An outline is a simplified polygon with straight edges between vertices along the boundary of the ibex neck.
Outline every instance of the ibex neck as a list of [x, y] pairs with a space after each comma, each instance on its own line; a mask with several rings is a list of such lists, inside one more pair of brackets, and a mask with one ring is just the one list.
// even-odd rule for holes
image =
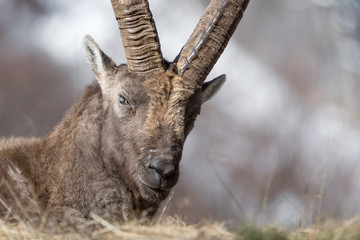
[[[55, 149], [55, 154], [61, 154], [61, 156], [57, 156], [61, 159], [68, 157], [72, 159], [79, 157], [80, 158], [85, 157], [88, 152], [100, 147], [100, 137], [102, 125], [102, 116], [103, 112], [102, 101], [102, 95], [101, 90], [98, 84], [89, 86], [79, 100], [69, 110], [62, 121], [46, 139], [47, 147], [50, 147], [54, 151]], [[47, 153], [51, 155], [51, 152]]]
[[[88, 87], [76, 104], [67, 112], [63, 120], [45, 140], [45, 147], [42, 159], [46, 173], [51, 180], [48, 184], [48, 190], [51, 196], [50, 203], [55, 201], [55, 205], [74, 206], [74, 208], [79, 208], [76, 206], [84, 206], [85, 209], [77, 209], [82, 212], [87, 212], [86, 204], [89, 204], [89, 199], [95, 190], [91, 190], [89, 185], [104, 169], [103, 163], [101, 157], [101, 135], [103, 108], [102, 105], [102, 96], [101, 89], [97, 83]], [[91, 191], [85, 195], [84, 191]]]

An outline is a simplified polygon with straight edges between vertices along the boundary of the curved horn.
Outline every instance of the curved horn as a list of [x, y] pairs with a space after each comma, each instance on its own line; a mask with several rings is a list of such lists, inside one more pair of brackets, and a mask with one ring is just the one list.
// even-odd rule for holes
[[236, 28], [248, 4], [249, 0], [212, 0], [208, 7], [206, 9], [194, 31], [191, 35], [188, 41], [182, 49], [177, 63], [177, 67], [179, 75], [192, 80], [198, 84], [201, 84], [205, 79], [222, 53]]
[[164, 71], [163, 59], [161, 53], [160, 44], [155, 24], [152, 17], [147, 0], [110, 0], [117, 20], [126, 54], [128, 69], [133, 72], [138, 72], [140, 73], [156, 71]]

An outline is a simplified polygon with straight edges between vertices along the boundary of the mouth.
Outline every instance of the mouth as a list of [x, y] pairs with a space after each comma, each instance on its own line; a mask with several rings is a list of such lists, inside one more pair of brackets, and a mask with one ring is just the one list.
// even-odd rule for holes
[[171, 189], [162, 189], [160, 186], [160, 185], [155, 186], [155, 185], [149, 183], [143, 180], [139, 174], [138, 173], [138, 178], [142, 184], [146, 186], [146, 187], [151, 189], [155, 191], [168, 191]]
[[153, 174], [145, 176], [140, 176], [142, 175], [138, 173], [138, 178], [142, 184], [146, 186], [146, 187], [156, 191], [168, 192], [169, 191], [174, 187], [177, 182], [178, 178], [178, 174], [175, 175], [177, 176], [173, 176], [169, 179], [166, 179], [162, 178], [156, 174]]

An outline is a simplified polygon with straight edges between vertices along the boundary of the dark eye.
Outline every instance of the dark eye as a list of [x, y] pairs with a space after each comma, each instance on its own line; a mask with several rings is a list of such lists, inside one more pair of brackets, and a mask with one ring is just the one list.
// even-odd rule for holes
[[121, 95], [119, 97], [119, 102], [124, 105], [129, 105], [129, 103], [127, 99]]

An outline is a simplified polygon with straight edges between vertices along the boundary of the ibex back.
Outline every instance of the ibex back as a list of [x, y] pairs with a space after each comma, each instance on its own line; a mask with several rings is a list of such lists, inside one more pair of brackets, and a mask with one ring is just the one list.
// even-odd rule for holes
[[226, 79], [223, 75], [209, 82], [203, 83], [212, 68], [227, 44], [248, 4], [248, 0], [212, 0], [190, 38], [174, 61], [169, 63], [163, 59], [154, 22], [146, 0], [111, 0], [120, 31], [128, 63], [118, 66], [102, 51], [90, 36], [86, 36], [84, 42], [87, 58], [97, 80], [94, 84], [88, 87], [80, 99], [67, 113], [59, 125], [45, 139], [33, 139], [11, 138], [0, 141], [0, 217], [6, 218], [13, 214], [20, 216], [34, 214], [40, 214], [48, 208], [53, 215], [60, 215], [66, 210], [70, 209], [87, 218], [91, 212], [110, 220], [123, 221], [145, 214], [151, 217], [179, 178], [179, 165], [185, 140], [192, 128], [203, 103], [209, 99], [220, 87]]

